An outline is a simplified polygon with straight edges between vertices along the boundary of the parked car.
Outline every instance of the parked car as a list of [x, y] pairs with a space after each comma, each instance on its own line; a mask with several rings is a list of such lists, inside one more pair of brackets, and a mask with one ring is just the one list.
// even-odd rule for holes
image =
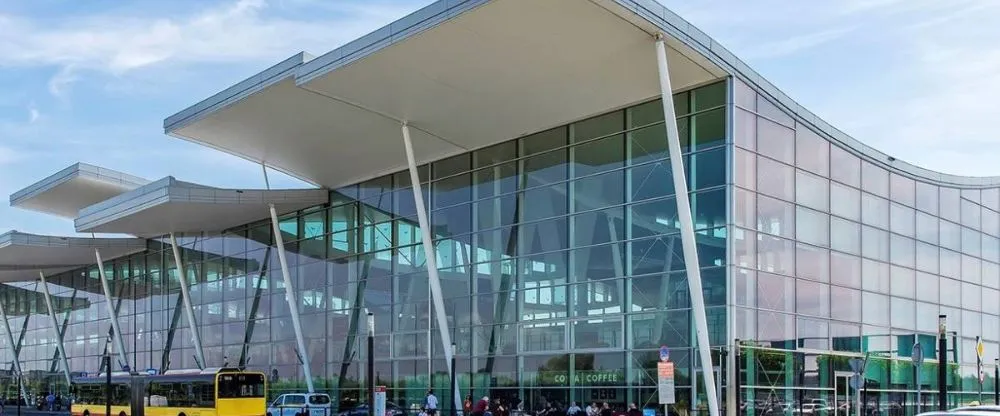
[[329, 395], [321, 393], [287, 393], [279, 396], [267, 407], [267, 416], [332, 416], [331, 400]]
[[[341, 412], [338, 416], [369, 416], [370, 411], [367, 404], [363, 403], [348, 411]], [[399, 406], [394, 403], [386, 401], [386, 416], [407, 416], [407, 410]]]

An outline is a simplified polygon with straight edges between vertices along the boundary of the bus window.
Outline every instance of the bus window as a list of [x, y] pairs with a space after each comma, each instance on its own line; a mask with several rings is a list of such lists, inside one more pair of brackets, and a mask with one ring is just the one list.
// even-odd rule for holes
[[223, 374], [218, 377], [218, 399], [237, 398], [260, 398], [265, 397], [264, 384], [264, 378], [262, 374], [244, 374], [235, 373], [231, 374]]
[[185, 381], [183, 382], [151, 382], [149, 385], [149, 403], [150, 407], [186, 407], [209, 408], [215, 407], [214, 388], [213, 384], [208, 381]]
[[330, 403], [330, 396], [323, 394], [317, 394], [309, 396], [309, 401], [311, 405], [325, 405]]

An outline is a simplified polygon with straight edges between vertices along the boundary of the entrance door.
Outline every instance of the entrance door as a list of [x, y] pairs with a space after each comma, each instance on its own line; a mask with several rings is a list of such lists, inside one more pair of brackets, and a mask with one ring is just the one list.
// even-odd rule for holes
[[854, 413], [850, 411], [854, 405], [853, 397], [850, 385], [850, 379], [854, 374], [850, 372], [835, 372], [834, 393], [834, 402], [830, 405], [835, 411], [834, 416], [850, 416]]

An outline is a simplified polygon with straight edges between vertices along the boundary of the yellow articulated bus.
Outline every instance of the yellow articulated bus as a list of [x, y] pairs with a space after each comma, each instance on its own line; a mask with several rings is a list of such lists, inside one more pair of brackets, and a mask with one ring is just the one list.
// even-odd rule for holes
[[71, 407], [71, 416], [264, 416], [266, 412], [266, 376], [260, 372], [248, 372], [237, 369], [215, 369], [171, 372], [161, 375], [151, 375], [120, 373], [112, 373], [112, 400], [111, 415], [105, 415], [106, 409], [107, 380], [105, 375], [75, 379], [72, 386], [75, 397]]

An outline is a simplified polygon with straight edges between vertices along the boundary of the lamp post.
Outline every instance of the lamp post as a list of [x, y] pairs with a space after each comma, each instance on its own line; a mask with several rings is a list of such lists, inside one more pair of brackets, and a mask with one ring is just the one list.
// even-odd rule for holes
[[374, 314], [368, 311], [367, 318], [368, 329], [367, 362], [368, 398], [369, 413], [374, 416], [374, 408], [375, 404], [374, 393], [375, 389], [374, 370], [374, 339], [375, 327]]
[[[13, 375], [17, 381], [17, 393], [16, 393], [18, 397], [17, 402], [17, 415], [21, 416], [21, 401], [27, 399], [22, 396], [22, 386], [21, 373], [17, 372], [16, 367]], [[15, 367], [14, 362], [11, 362], [11, 367]]]
[[939, 410], [943, 411], [947, 410], [947, 328], [946, 315], [941, 314], [939, 318], [938, 363]]
[[457, 391], [456, 368], [456, 360], [455, 356], [457, 351], [456, 344], [453, 342], [451, 345], [451, 350], [452, 354], [451, 361], [451, 390], [450, 395], [452, 403], [451, 410], [451, 416], [456, 416], [458, 403], [455, 402], [455, 396]]
[[996, 405], [1000, 405], [1000, 358], [995, 359], [994, 376], [994, 399]]

